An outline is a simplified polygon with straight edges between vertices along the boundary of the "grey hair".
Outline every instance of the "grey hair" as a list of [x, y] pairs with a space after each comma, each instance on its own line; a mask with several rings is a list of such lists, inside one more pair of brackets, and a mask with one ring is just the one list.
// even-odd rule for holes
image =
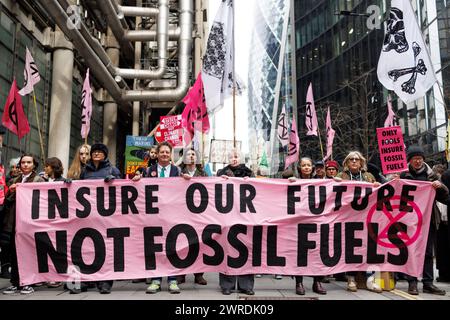
[[9, 167], [17, 166], [19, 163], [20, 157], [16, 157], [18, 158], [12, 158], [9, 162]]
[[233, 156], [235, 154], [239, 157], [240, 161], [240, 163], [244, 163], [243, 155], [241, 151], [237, 148], [233, 148], [229, 151], [228, 156], [229, 161]]

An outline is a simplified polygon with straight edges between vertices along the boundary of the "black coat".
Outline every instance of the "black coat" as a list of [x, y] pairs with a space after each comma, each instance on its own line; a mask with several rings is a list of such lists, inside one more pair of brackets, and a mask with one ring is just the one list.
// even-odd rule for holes
[[231, 167], [233, 166], [228, 165], [222, 169], [221, 169], [217, 172], [217, 176], [220, 176], [225, 175], [231, 177], [255, 177], [255, 176], [251, 169], [250, 169], [243, 164], [241, 164], [236, 167]]
[[[425, 162], [424, 164], [426, 169], [419, 173], [417, 173], [409, 164], [408, 167], [409, 170], [400, 174], [400, 179], [405, 179], [421, 181], [431, 181], [429, 182], [435, 181], [440, 179]], [[449, 190], [443, 182], [443, 187], [436, 189], [436, 194], [433, 205], [433, 209], [431, 219], [431, 223], [434, 223], [437, 229], [441, 220], [440, 216], [440, 212], [436, 204], [436, 200], [446, 205], [448, 200], [449, 194]]]
[[121, 178], [121, 174], [119, 170], [115, 167], [111, 165], [109, 159], [105, 159], [99, 163], [99, 167], [95, 167], [95, 166], [92, 160], [88, 162], [85, 168], [82, 172], [80, 176], [80, 180], [95, 179], [103, 179], [107, 177], [112, 175], [116, 178]]

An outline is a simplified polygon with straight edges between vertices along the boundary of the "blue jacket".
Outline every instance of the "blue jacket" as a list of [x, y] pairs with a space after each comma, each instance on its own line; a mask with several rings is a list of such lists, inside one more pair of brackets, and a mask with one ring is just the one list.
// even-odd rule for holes
[[99, 163], [99, 165], [97, 169], [91, 159], [87, 164], [80, 176], [80, 180], [95, 179], [103, 179], [111, 175], [115, 177], [116, 178], [121, 178], [121, 174], [120, 172], [116, 167], [112, 166], [108, 159], [104, 160]]
[[[158, 177], [157, 167], [157, 163], [152, 165], [147, 169], [145, 176], [145, 177], [156, 178]], [[169, 177], [179, 177], [180, 175], [180, 171], [178, 167], [172, 164], [171, 163], [171, 168]]]

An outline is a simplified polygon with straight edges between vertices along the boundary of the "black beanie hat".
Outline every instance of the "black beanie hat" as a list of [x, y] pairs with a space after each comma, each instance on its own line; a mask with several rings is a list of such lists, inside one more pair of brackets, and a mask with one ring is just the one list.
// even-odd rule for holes
[[425, 161], [425, 154], [423, 148], [419, 146], [415, 145], [411, 146], [410, 146], [407, 151], [407, 161], [409, 162], [412, 157], [417, 156], [421, 156]]
[[108, 149], [106, 145], [101, 143], [98, 143], [91, 146], [90, 155], [92, 159], [92, 153], [95, 151], [100, 151], [104, 153], [105, 155], [105, 159], [108, 158]]

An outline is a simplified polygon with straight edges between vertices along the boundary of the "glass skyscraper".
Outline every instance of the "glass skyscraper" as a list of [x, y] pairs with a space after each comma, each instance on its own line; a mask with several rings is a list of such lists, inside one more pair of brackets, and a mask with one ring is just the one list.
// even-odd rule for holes
[[289, 6], [289, 0], [260, 0], [255, 2], [255, 23], [251, 45], [249, 63], [248, 86], [249, 108], [249, 124], [250, 152], [253, 165], [257, 164], [264, 151], [270, 155], [271, 151], [270, 141], [274, 115], [276, 117], [281, 109], [280, 105], [285, 102], [287, 110], [291, 110], [291, 91], [290, 50], [288, 32]]

